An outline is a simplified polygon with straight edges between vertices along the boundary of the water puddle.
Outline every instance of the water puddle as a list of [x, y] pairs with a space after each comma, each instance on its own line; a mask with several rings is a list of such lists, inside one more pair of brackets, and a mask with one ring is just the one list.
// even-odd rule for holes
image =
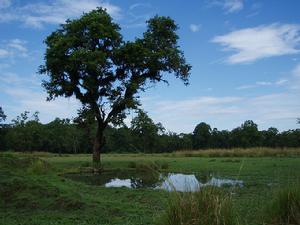
[[243, 181], [239, 180], [227, 179], [218, 178], [214, 177], [210, 177], [210, 179], [206, 179], [206, 183], [198, 179], [195, 175], [191, 174], [168, 174], [168, 175], [164, 177], [164, 181], [159, 185], [155, 188], [158, 189], [163, 189], [169, 191], [175, 190], [184, 192], [189, 191], [195, 191], [202, 187], [209, 186], [215, 186], [219, 187], [226, 186], [234, 186], [243, 187]]
[[145, 173], [133, 171], [115, 171], [113, 172], [105, 172], [100, 175], [88, 174], [69, 174], [65, 175], [65, 177], [73, 180], [86, 183], [90, 185], [95, 185], [107, 187], [124, 187], [136, 189], [139, 188], [143, 188], [160, 189], [170, 191], [175, 190], [184, 192], [189, 191], [193, 191], [197, 190], [202, 187], [207, 186], [218, 186], [216, 187], [228, 186], [243, 187], [243, 181], [239, 180], [231, 179], [227, 179], [216, 177], [209, 175], [188, 174], [176, 173]]

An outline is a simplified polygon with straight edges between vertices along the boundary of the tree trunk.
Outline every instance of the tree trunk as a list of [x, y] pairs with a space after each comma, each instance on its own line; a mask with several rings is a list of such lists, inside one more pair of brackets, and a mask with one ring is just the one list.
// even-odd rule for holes
[[94, 169], [98, 169], [98, 172], [101, 167], [101, 151], [104, 145], [104, 129], [106, 128], [99, 123], [98, 123], [96, 135], [94, 142], [93, 149], [93, 163]]

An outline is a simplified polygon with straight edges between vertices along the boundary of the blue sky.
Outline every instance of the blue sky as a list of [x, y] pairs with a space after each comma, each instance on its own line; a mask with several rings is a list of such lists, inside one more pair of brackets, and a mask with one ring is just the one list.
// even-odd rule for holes
[[[136, 0], [112, 0], [108, 1], [96, 0], [62, 0], [42, 1], [0, 0], [0, 103], [8, 117], [8, 122], [24, 111], [40, 111], [41, 122], [48, 122], [56, 117], [62, 118], [75, 116], [80, 105], [74, 98], [66, 99], [61, 98], [51, 102], [45, 102], [46, 95], [40, 85], [42, 77], [36, 74], [38, 66], [42, 64], [45, 47], [42, 40], [68, 18], [74, 18], [99, 6], [105, 7], [120, 26], [125, 40], [132, 40], [142, 34], [146, 27], [144, 22], [156, 14], [172, 17], [179, 26], [180, 45], [188, 61], [193, 66], [189, 85], [185, 87], [183, 83], [169, 75], [170, 86], [161, 84], [143, 94], [141, 98], [143, 107], [156, 122], [161, 122], [169, 130], [177, 132], [191, 132], [198, 123], [203, 121], [219, 129], [231, 129], [238, 126], [247, 119], [252, 119], [259, 125], [259, 129], [265, 129], [271, 126], [284, 130], [297, 128], [296, 118], [300, 116], [300, 0], [192, 0], [188, 1], [176, 0], [169, 1], [153, 0], [144, 1]], [[131, 114], [127, 120], [131, 119]]]

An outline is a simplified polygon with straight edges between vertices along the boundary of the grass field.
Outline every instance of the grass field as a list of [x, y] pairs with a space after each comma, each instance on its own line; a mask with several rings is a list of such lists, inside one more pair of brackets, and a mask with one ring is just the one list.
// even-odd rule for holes
[[[43, 225], [62, 224], [71, 225], [128, 224], [156, 224], [166, 207], [171, 194], [162, 190], [118, 188], [108, 188], [97, 186], [92, 186], [67, 179], [62, 176], [64, 173], [79, 172], [89, 168], [91, 155], [58, 155], [46, 153], [23, 154], [19, 153], [0, 153], [0, 225], [30, 224]], [[244, 180], [244, 187], [234, 189], [232, 196], [235, 212], [240, 224], [249, 225], [261, 224], [265, 206], [268, 205], [274, 191], [295, 184], [299, 184], [300, 178], [300, 159], [294, 151], [290, 154], [280, 154], [270, 157], [249, 157], [252, 155], [245, 155], [248, 157], [232, 157], [225, 155], [227, 157], [199, 157], [196, 153], [150, 154], [103, 154], [103, 167], [107, 170], [122, 169], [120, 170], [133, 169], [131, 165], [153, 162], [166, 166], [162, 170], [174, 172], [206, 174], [210, 173], [219, 177]]]

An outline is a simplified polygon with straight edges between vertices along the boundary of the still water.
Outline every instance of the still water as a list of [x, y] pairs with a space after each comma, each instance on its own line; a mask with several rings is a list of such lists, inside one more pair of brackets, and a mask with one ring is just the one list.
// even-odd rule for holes
[[65, 175], [65, 177], [73, 180], [86, 183], [90, 185], [94, 185], [103, 186], [108, 188], [113, 187], [125, 187], [134, 189], [141, 188], [161, 189], [169, 191], [175, 190], [184, 192], [189, 191], [193, 191], [197, 190], [202, 187], [207, 186], [218, 186], [216, 187], [226, 186], [243, 187], [243, 181], [240, 180], [215, 177], [211, 175], [187, 174], [177, 173], [146, 173], [131, 171], [116, 171], [112, 172], [105, 172], [100, 175], [88, 174], [71, 174]]

